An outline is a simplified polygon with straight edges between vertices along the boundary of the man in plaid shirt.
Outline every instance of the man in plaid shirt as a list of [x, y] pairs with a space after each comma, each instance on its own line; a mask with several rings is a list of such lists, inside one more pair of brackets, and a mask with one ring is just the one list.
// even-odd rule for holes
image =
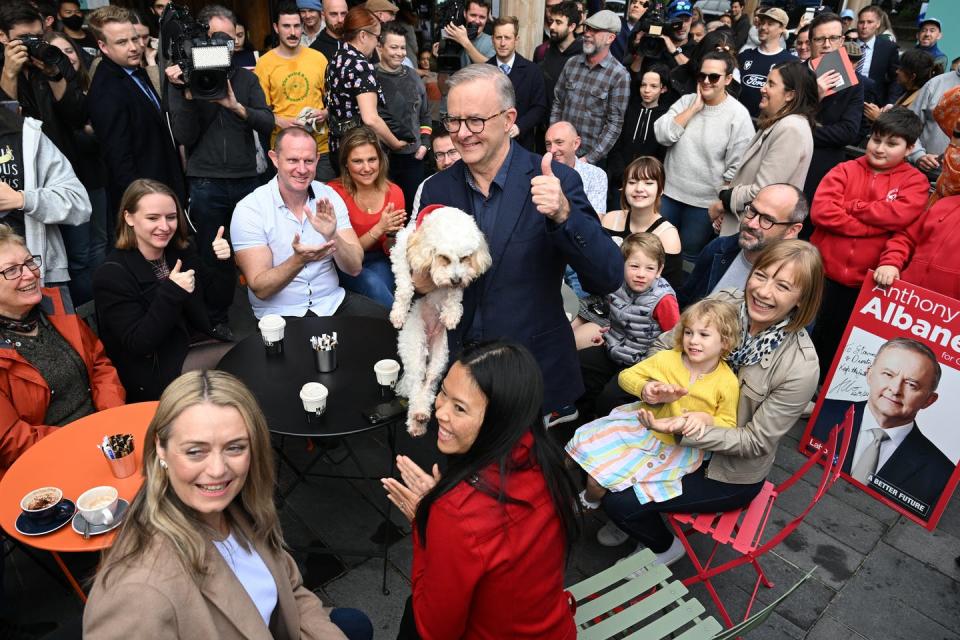
[[607, 156], [619, 137], [629, 96], [630, 78], [626, 69], [608, 51], [621, 27], [620, 19], [610, 10], [601, 10], [586, 20], [583, 38], [583, 53], [568, 60], [557, 81], [551, 113], [550, 122], [567, 121], [575, 127], [582, 139], [582, 160], [603, 167]]

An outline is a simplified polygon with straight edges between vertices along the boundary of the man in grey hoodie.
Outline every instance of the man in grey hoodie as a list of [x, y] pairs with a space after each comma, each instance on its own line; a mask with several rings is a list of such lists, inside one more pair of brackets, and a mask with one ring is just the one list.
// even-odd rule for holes
[[5, 109], [0, 109], [0, 222], [7, 224], [26, 239], [28, 249], [34, 255], [40, 256], [42, 269], [41, 276], [43, 286], [55, 286], [69, 281], [67, 258], [58, 224], [79, 225], [89, 221], [92, 208], [87, 194], [67, 159], [41, 131], [41, 123], [31, 118], [23, 119]]

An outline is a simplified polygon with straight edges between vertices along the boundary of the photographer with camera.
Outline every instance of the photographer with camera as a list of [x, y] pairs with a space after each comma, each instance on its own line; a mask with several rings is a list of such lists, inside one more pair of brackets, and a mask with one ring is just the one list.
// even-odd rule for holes
[[[442, 29], [443, 37], [455, 43], [461, 47], [460, 56], [460, 68], [476, 63], [484, 63], [496, 53], [491, 36], [483, 32], [489, 18], [491, 9], [489, 0], [467, 0], [462, 17], [451, 21]], [[460, 3], [451, 2], [455, 5]]]
[[[184, 86], [182, 76], [174, 76], [171, 80], [174, 89], [169, 92], [169, 114], [174, 137], [187, 151], [187, 177], [190, 199], [189, 214], [196, 231], [200, 257], [214, 279], [226, 283], [236, 281], [236, 269], [232, 262], [219, 260], [213, 249], [213, 243], [220, 228], [229, 229], [233, 212], [238, 202], [259, 186], [254, 133], [269, 137], [274, 125], [274, 118], [256, 76], [248, 70], [233, 64], [232, 75], [226, 82], [226, 96], [215, 100], [197, 99], [189, 87]], [[236, 38], [236, 18], [232, 11], [220, 5], [208, 5], [196, 16], [199, 23], [208, 25], [208, 34], [211, 38], [216, 34]], [[229, 339], [228, 314], [233, 288], [228, 284], [222, 289], [231, 291], [229, 298], [217, 301], [207, 300], [207, 310], [214, 332]]]

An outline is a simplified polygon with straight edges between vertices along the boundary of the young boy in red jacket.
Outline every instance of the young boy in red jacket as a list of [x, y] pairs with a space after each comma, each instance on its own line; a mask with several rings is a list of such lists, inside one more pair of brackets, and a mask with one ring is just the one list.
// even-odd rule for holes
[[817, 188], [811, 208], [811, 218], [815, 228], [811, 241], [822, 253], [826, 274], [823, 301], [819, 318], [812, 336], [820, 360], [821, 380], [825, 377], [839, 344], [867, 271], [878, 266], [880, 257], [893, 235], [912, 224], [924, 210], [930, 187], [925, 175], [905, 161], [922, 130], [922, 120], [907, 108], [895, 107], [881, 114], [874, 122], [864, 156], [838, 165], [827, 174]]

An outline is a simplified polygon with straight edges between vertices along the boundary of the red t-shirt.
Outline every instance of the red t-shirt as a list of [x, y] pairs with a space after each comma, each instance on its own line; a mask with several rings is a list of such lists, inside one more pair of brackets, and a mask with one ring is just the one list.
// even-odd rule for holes
[[[336, 191], [344, 201], [347, 207], [350, 222], [358, 238], [372, 229], [373, 226], [379, 222], [383, 211], [391, 202], [395, 211], [405, 209], [403, 192], [397, 185], [391, 182], [387, 183], [388, 191], [379, 211], [368, 213], [359, 207], [354, 199], [346, 190], [341, 180], [337, 178], [326, 184]], [[389, 251], [386, 246], [387, 237], [385, 233], [378, 240], [381, 251], [389, 255]]]

